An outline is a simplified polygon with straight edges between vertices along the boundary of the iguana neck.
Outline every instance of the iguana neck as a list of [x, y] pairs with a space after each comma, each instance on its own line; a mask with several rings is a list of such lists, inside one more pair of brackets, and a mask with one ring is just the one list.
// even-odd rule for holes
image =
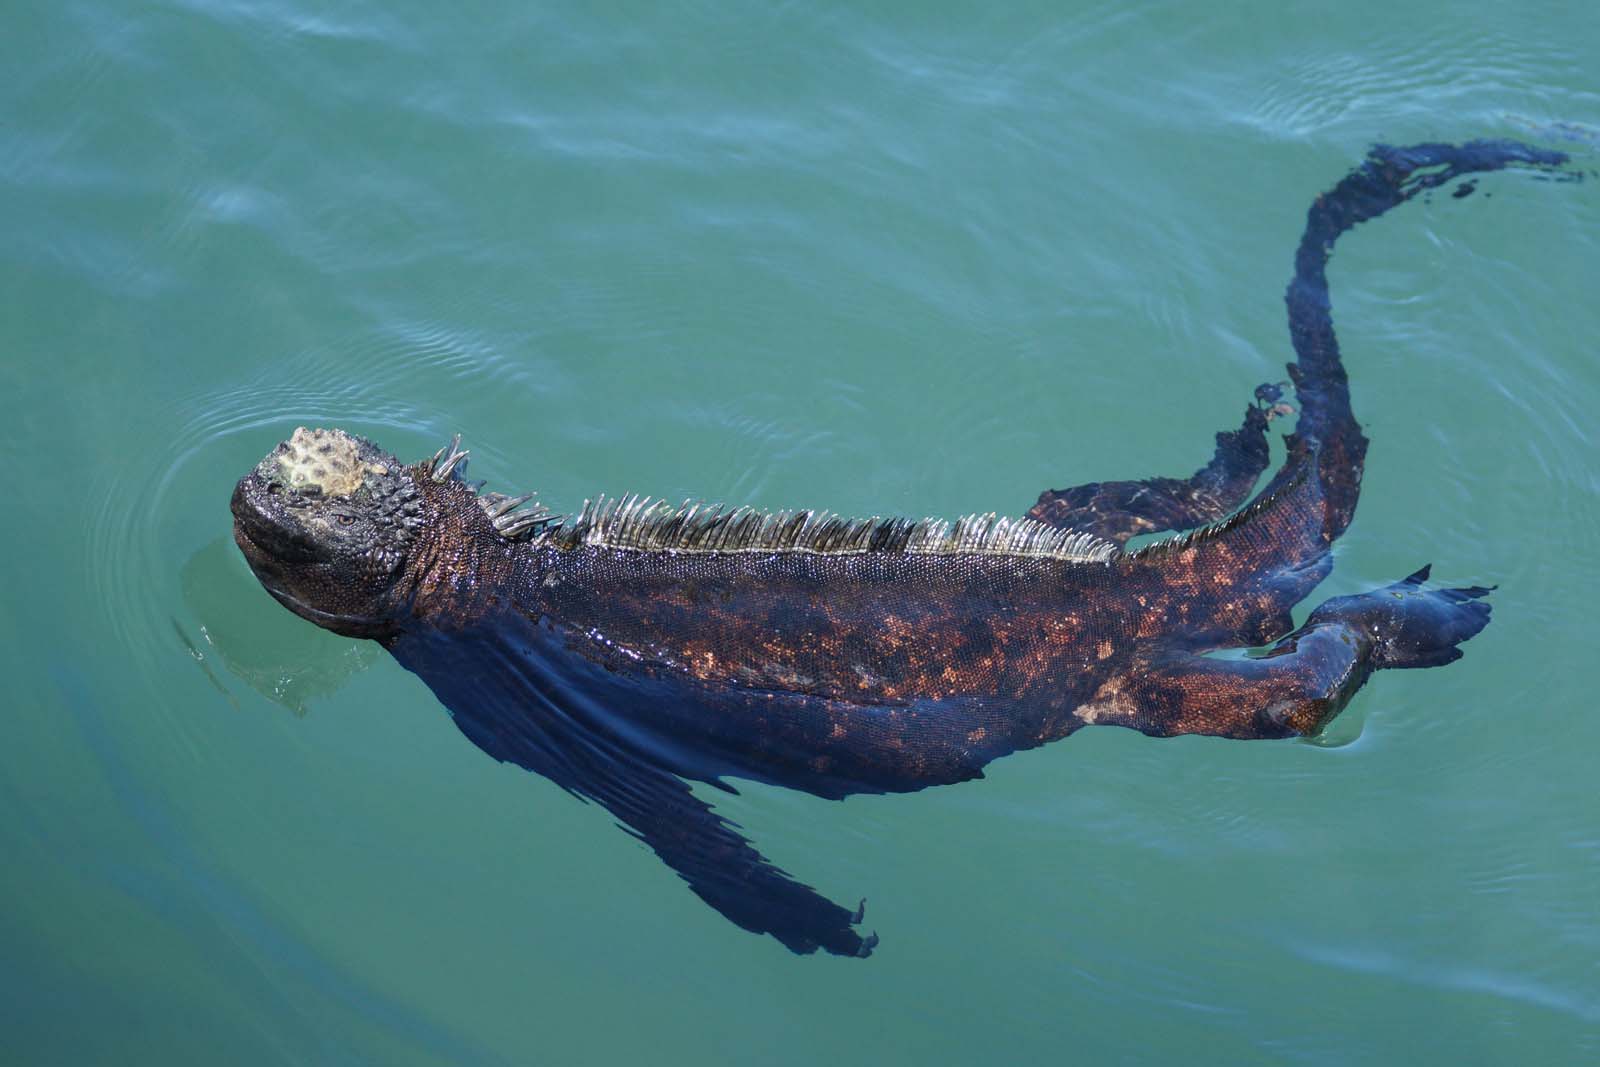
[[435, 480], [427, 462], [412, 467], [412, 475], [422, 495], [426, 519], [414, 545], [408, 565], [412, 587], [409, 626], [427, 625], [443, 630], [459, 630], [473, 625], [516, 596], [517, 590], [535, 588], [550, 549], [532, 543], [512, 541], [501, 536], [478, 503], [474, 489], [459, 480]]

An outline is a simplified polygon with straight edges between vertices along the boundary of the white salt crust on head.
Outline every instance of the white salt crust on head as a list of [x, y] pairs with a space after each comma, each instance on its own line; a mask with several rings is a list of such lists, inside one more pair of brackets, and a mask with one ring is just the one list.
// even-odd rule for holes
[[362, 486], [366, 472], [387, 473], [387, 467], [362, 463], [358, 441], [341, 430], [308, 429], [299, 426], [279, 453], [278, 460], [285, 481], [294, 490], [319, 490], [324, 496], [349, 496]]

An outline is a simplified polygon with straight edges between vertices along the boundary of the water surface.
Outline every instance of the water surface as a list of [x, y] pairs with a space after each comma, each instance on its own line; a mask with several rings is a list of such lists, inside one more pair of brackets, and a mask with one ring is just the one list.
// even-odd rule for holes
[[227, 539], [231, 481], [298, 424], [344, 426], [415, 458], [463, 431], [478, 475], [568, 510], [600, 490], [908, 515], [1023, 510], [1041, 489], [1097, 478], [1187, 474], [1289, 356], [1280, 296], [1306, 205], [1378, 141], [1524, 136], [1598, 164], [1600, 33], [1581, 5], [1249, 4], [1223, 18], [1191, 5], [467, 4], [189, 1], [132, 5], [69, 1], [14, 13], [0, 50], [0, 465], [6, 471], [0, 661], [12, 692], [0, 746], [0, 1058], [13, 1063], [457, 1063], [1106, 1061], [1160, 1063], [1585, 1063], [1600, 1055], [1600, 803], [1594, 788], [1600, 371], [1600, 186], [1488, 175], [1472, 197], [1413, 203], [1341, 242], [1331, 278], [1357, 410], [1372, 440], [1362, 505], [1322, 596], [1388, 583], [1429, 561], [1449, 584], [1496, 584], [1495, 620], [1458, 665], [1378, 676], [1321, 743], [1162, 742], [1107, 728], [994, 764], [985, 782], [836, 804], [755, 787], [718, 803], [778, 862], [839, 900], [866, 894], [883, 945], [869, 962], [796, 957], [721, 920], [603, 814], [471, 747], [422, 685], [377, 651], [298, 623], [258, 589]]

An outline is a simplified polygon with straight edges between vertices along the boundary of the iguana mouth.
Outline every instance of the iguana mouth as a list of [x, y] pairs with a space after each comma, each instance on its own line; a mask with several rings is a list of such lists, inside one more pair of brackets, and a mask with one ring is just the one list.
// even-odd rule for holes
[[[240, 491], [235, 491], [235, 506], [234, 539], [263, 588], [284, 607], [311, 622], [331, 628], [342, 633], [350, 633], [356, 628], [379, 630], [387, 625], [388, 619], [373, 615], [331, 612], [316, 608], [288, 590], [282, 583], [286, 564], [312, 555], [309, 551], [294, 544], [304, 538], [290, 537], [284, 542], [274, 541], [270, 548], [257, 538], [272, 536], [263, 532], [260, 523], [262, 516], [248, 505], [247, 501], [240, 502]], [[283, 533], [282, 528], [268, 526], [274, 535]], [[284, 544], [291, 546], [285, 551]]]
[[237, 484], [230, 502], [230, 509], [234, 518], [235, 540], [253, 565], [274, 568], [277, 564], [314, 559], [315, 555], [310, 539], [264, 505], [261, 498], [272, 496], [274, 487], [253, 471]]
[[389, 620], [379, 616], [334, 613], [315, 608], [258, 572], [258, 579], [269, 594], [291, 611], [312, 622], [321, 624], [336, 623], [347, 629], [351, 626], [385, 626]]

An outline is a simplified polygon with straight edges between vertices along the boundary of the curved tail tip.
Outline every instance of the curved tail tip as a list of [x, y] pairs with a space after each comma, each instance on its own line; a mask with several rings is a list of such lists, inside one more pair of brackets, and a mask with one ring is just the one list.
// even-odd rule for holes
[[1457, 144], [1435, 142], [1407, 145], [1375, 144], [1369, 153], [1369, 158], [1379, 162], [1402, 167], [1408, 170], [1450, 164], [1473, 170], [1493, 170], [1516, 164], [1525, 164], [1540, 167], [1558, 167], [1570, 162], [1570, 155], [1559, 150], [1540, 148], [1523, 142], [1507, 139], [1480, 139]]

